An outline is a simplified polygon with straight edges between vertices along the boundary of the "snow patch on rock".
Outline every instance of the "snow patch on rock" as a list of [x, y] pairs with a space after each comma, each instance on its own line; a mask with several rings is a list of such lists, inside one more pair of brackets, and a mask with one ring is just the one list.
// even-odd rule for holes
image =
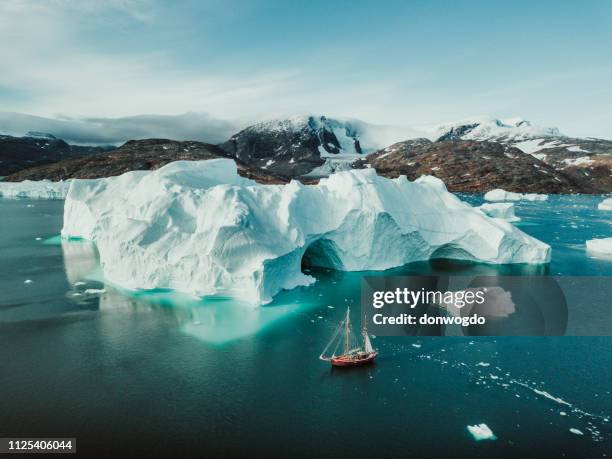
[[302, 260], [312, 265], [348, 271], [382, 270], [429, 258], [451, 258], [496, 263], [547, 263], [550, 259], [550, 246], [527, 235], [503, 220], [490, 218], [449, 193], [441, 180], [427, 175], [411, 183], [404, 176], [394, 179], [379, 177], [373, 169], [353, 170], [336, 173], [314, 185], [307, 186], [295, 181], [285, 185], [262, 185], [238, 176], [235, 162], [226, 158], [195, 162], [177, 161], [154, 171], [136, 171], [110, 178], [72, 181], [66, 201], [62, 236], [85, 238], [96, 242], [105, 278], [127, 289], [169, 288], [200, 296], [221, 294], [237, 297], [255, 305], [269, 302], [281, 290], [310, 284], [316, 280], [300, 271]]

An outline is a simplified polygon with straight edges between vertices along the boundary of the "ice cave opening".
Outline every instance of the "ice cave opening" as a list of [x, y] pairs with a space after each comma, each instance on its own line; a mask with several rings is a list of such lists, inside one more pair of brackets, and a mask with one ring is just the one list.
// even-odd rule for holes
[[335, 242], [329, 239], [324, 238], [320, 238], [309, 244], [302, 257], [301, 264], [302, 269], [310, 267], [319, 267], [343, 270], [344, 266], [340, 256], [340, 251]]

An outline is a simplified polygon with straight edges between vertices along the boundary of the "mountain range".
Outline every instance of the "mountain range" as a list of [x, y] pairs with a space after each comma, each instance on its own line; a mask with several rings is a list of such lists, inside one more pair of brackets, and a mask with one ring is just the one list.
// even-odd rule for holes
[[217, 145], [202, 142], [159, 139], [132, 140], [119, 147], [85, 147], [70, 145], [50, 135], [31, 134], [22, 137], [0, 136], [0, 175], [8, 175], [4, 180], [86, 178], [116, 175], [128, 170], [157, 168], [168, 162], [181, 159], [205, 159], [211, 157], [230, 157], [236, 159], [242, 174], [249, 175], [260, 181], [275, 183], [296, 179], [309, 183], [336, 171], [351, 168], [373, 167], [382, 175], [393, 177], [404, 174], [413, 179], [426, 173], [443, 179], [451, 191], [486, 191], [493, 188], [503, 188], [511, 191], [553, 193], [604, 193], [612, 191], [612, 140], [570, 137], [562, 134], [558, 129], [539, 127], [522, 118], [502, 119], [481, 117], [440, 125], [411, 128], [376, 125], [356, 120], [307, 115], [258, 123], [245, 128]]

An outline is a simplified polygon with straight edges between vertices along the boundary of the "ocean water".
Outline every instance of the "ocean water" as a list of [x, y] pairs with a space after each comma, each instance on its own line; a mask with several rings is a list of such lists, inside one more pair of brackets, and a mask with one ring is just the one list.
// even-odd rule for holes
[[[349, 305], [358, 321], [360, 274], [305, 268], [319, 280], [312, 286], [281, 293], [270, 306], [251, 310], [229, 299], [201, 300], [165, 291], [128, 293], [103, 283], [94, 246], [84, 241], [62, 241], [57, 237], [62, 226], [62, 201], [0, 200], [0, 436], [76, 436], [79, 452], [110, 456], [142, 450], [151, 456], [199, 451], [203, 456], [305, 456], [438, 457], [448, 455], [478, 457], [514, 457], [521, 455], [556, 457], [605, 457], [612, 452], [612, 337], [508, 338], [432, 337], [375, 338], [380, 355], [375, 365], [345, 371], [332, 369], [317, 357]], [[612, 217], [595, 208], [601, 197], [554, 196], [547, 202], [519, 203], [516, 213], [523, 219], [520, 228], [554, 247], [549, 267], [500, 266], [442, 261], [412, 264], [380, 274], [532, 274], [612, 276], [612, 261], [587, 255], [584, 244], [587, 239], [612, 236]], [[498, 439], [475, 441], [466, 426], [485, 423]], [[476, 205], [482, 198], [466, 194], [462, 198]]]

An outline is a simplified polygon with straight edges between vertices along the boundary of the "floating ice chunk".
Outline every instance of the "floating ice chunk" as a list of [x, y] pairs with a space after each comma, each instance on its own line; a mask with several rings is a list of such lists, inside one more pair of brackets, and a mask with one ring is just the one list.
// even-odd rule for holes
[[570, 428], [569, 431], [574, 434], [577, 435], [584, 435], [584, 433], [578, 429], [576, 428]]
[[474, 425], [467, 425], [467, 429], [476, 441], [487, 440], [496, 440], [497, 438], [489, 427], [484, 423]]
[[254, 305], [270, 302], [279, 291], [311, 284], [316, 279], [301, 271], [302, 258], [310, 265], [348, 271], [383, 270], [420, 260], [446, 258], [499, 263], [547, 263], [550, 259], [550, 247], [502, 220], [490, 218], [448, 192], [440, 179], [426, 176], [410, 183], [404, 175], [394, 180], [377, 176], [374, 169], [343, 171], [321, 180], [318, 185], [304, 185], [296, 181], [283, 185], [263, 185], [239, 176], [234, 162], [227, 158], [205, 161], [177, 161], [154, 171], [136, 171], [105, 179], [73, 181], [66, 200], [62, 236], [92, 239], [97, 246], [104, 275], [111, 282], [128, 289], [168, 288], [199, 296], [220, 294], [239, 298]]
[[612, 198], [606, 198], [608, 199], [604, 199], [601, 203], [598, 204], [598, 209], [601, 210], [605, 210], [612, 211]]
[[594, 239], [586, 241], [586, 247], [588, 251], [598, 254], [608, 255], [612, 255], [612, 237], [608, 237], [610, 238]]
[[60, 200], [64, 199], [68, 191], [70, 185], [70, 181], [51, 182], [47, 180], [39, 181], [31, 181], [27, 180], [20, 182], [0, 182], [0, 197], [9, 198], [20, 198], [43, 199]]
[[519, 201], [521, 198], [521, 194], [512, 192], [509, 192], [502, 189], [495, 189], [488, 192], [484, 195], [484, 199], [488, 201], [494, 202], [511, 201]]
[[495, 189], [488, 192], [483, 196], [485, 200], [493, 202], [514, 201], [526, 200], [529, 201], [544, 201], [548, 199], [548, 195], [544, 194], [529, 193], [525, 194], [517, 193], [513, 192], [509, 192], [502, 189]]
[[520, 218], [515, 215], [515, 208], [513, 203], [485, 203], [478, 208], [487, 215], [494, 218], [500, 218], [510, 222], [517, 222], [521, 220]]
[[521, 200], [534, 201], [544, 201], [548, 200], [548, 195], [546, 194], [526, 193], [528, 194], [522, 194], [521, 196]]
[[558, 397], [552, 396], [549, 392], [532, 388], [533, 392], [557, 403], [571, 407], [572, 405], [564, 400]]

